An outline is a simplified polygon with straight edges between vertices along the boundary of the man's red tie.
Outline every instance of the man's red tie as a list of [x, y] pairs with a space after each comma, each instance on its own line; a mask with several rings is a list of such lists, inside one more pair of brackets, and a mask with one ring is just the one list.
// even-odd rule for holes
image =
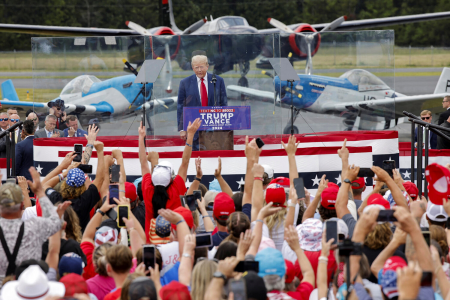
[[59, 122], [57, 117], [56, 122], [56, 128], [59, 129]]
[[204, 81], [204, 78], [201, 78], [201, 89], [200, 87], [201, 93], [201, 98], [202, 106], [208, 106], [208, 96], [206, 88]]

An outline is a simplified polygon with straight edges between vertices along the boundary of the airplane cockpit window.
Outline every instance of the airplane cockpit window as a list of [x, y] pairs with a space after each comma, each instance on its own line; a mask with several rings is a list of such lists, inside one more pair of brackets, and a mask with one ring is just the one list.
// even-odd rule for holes
[[210, 24], [211, 23], [207, 22], [201, 27], [200, 27], [196, 33], [204, 33], [208, 32], [209, 26], [210, 28]]
[[229, 24], [231, 23], [227, 22], [227, 19], [222, 19], [218, 21], [219, 28], [222, 29], [229, 28], [227, 27], [233, 26], [233, 24]]
[[369, 72], [365, 70], [359, 69], [354, 69], [347, 72], [343, 74], [338, 78], [345, 78], [349, 80], [353, 85], [358, 85], [359, 90], [362, 91], [389, 89], [389, 87], [380, 79], [376, 76]]
[[90, 75], [82, 75], [75, 78], [67, 84], [64, 88], [61, 93], [61, 95], [73, 94], [82, 92], [86, 94], [87, 93], [88, 93], [93, 83], [98, 82], [102, 82], [97, 77]]
[[245, 18], [235, 17], [227, 17], [225, 18], [221, 18], [218, 23], [220, 28], [222, 29], [227, 28], [231, 26], [248, 26], [248, 24]]

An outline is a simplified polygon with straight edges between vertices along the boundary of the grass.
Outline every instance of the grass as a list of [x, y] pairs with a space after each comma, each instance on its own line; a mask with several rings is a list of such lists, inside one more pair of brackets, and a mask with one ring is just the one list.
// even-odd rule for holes
[[[56, 89], [34, 89], [20, 88], [16, 88], [16, 91], [21, 102], [22, 101], [26, 101], [33, 102], [33, 96], [37, 96], [34, 98], [34, 102], [47, 102], [59, 96], [61, 91], [62, 90]], [[29, 98], [27, 98], [27, 91], [29, 92], [28, 94]]]

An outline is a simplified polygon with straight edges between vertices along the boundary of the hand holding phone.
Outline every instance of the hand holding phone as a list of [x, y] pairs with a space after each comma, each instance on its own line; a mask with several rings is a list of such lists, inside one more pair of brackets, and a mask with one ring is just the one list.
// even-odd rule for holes
[[143, 245], [143, 261], [147, 271], [149, 268], [150, 267], [154, 269], [155, 268], [156, 260], [155, 250], [156, 250], [154, 245]]
[[336, 245], [338, 242], [338, 226], [337, 221], [333, 220], [327, 220], [326, 223], [326, 240], [327, 242], [331, 239], [333, 238], [334, 240], [332, 244], [332, 245]]
[[109, 203], [112, 204], [117, 204], [114, 200], [113, 198], [119, 199], [119, 185], [115, 184], [110, 184], [109, 187]]
[[112, 165], [111, 168], [111, 182], [119, 182], [120, 178], [120, 165]]
[[81, 144], [75, 144], [74, 147], [74, 151], [76, 155], [73, 160], [75, 162], [81, 162], [82, 158], [83, 149], [83, 145]]
[[360, 177], [374, 177], [375, 175], [375, 173], [369, 168], [360, 168], [357, 176]]
[[396, 169], [396, 165], [394, 160], [384, 160], [383, 163], [382, 168], [388, 173], [391, 178], [393, 178], [393, 169]]
[[377, 218], [377, 222], [396, 222], [397, 220], [395, 216], [394, 215], [395, 210], [380, 210]]
[[[295, 190], [296, 188], [297, 198], [300, 199], [305, 198], [306, 195], [305, 194], [304, 182], [303, 178], [299, 177], [300, 178], [294, 178], [293, 182], [294, 184]], [[291, 199], [292, 201], [296, 201], [298, 199]]]
[[123, 218], [125, 218], [129, 219], [129, 207], [126, 205], [119, 205], [118, 208], [117, 221], [119, 229], [120, 228], [122, 227], [126, 227], [126, 225], [124, 221], [123, 222]]
[[207, 232], [209, 233], [197, 234], [196, 237], [196, 248], [199, 248], [210, 247], [213, 245], [212, 234], [211, 232]]

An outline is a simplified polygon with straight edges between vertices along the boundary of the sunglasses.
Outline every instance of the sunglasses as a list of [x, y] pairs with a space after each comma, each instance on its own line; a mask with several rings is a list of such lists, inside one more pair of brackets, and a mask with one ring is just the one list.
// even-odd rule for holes
[[29, 120], [35, 121], [38, 119], [36, 118], [34, 118], [32, 119]]
[[10, 119], [6, 118], [0, 118], [0, 121], [8, 121]]
[[431, 118], [429, 117], [421, 117], [422, 120], [429, 120]]
[[443, 103], [448, 102], [448, 100], [444, 100], [442, 101]]
[[59, 107], [54, 107], [55, 109], [59, 111], [60, 110], [62, 109]]
[[[196, 263], [198, 263], [205, 260], [209, 260], [208, 259], [207, 257], [199, 257], [198, 259], [197, 257]], [[217, 263], [219, 263], [219, 260], [215, 258], [211, 259], [211, 260]]]
[[21, 120], [19, 119], [9, 119], [10, 121], [14, 122], [18, 122]]

